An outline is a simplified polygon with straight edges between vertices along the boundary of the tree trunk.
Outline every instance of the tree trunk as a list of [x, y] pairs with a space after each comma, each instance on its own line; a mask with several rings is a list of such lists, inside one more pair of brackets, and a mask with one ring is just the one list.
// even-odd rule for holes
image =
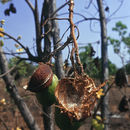
[[53, 105], [46, 107], [43, 106], [43, 110], [46, 114], [44, 116], [44, 129], [47, 130], [55, 130], [55, 123], [54, 118], [55, 106]]
[[[62, 51], [58, 51], [55, 56], [56, 60], [55, 58], [55, 66], [56, 74], [58, 77], [60, 79], [64, 77], [63, 65], [62, 56]], [[60, 43], [57, 42], [60, 40], [60, 30], [58, 24], [59, 23], [55, 20], [53, 20], [52, 23], [52, 29], [53, 27], [52, 35], [53, 39], [54, 49], [58, 49], [56, 48], [60, 47]], [[51, 0], [52, 2], [51, 1], [52, 7], [52, 13], [55, 12], [56, 8], [56, 0]], [[56, 14], [52, 17], [56, 17], [57, 15]]]
[[[103, 82], [108, 79], [108, 55], [107, 40], [107, 32], [106, 25], [106, 21], [103, 5], [102, 0], [97, 0], [97, 4], [99, 9], [100, 25], [101, 27], [101, 49], [102, 49], [101, 51], [102, 55], [101, 53], [102, 57], [102, 76], [101, 81]], [[108, 130], [109, 116], [109, 112], [108, 108], [109, 104], [108, 103], [109, 97], [109, 93], [107, 93], [107, 94], [103, 99], [102, 97], [101, 113], [102, 118], [104, 119], [105, 127], [105, 128], [103, 129]], [[105, 93], [105, 90], [106, 92], [108, 86], [107, 85], [103, 88]]]
[[[54, 130], [55, 123], [54, 122], [54, 109], [53, 104], [52, 106], [44, 107], [43, 105], [43, 111], [47, 114], [43, 115], [44, 123], [44, 129], [47, 130]], [[45, 24], [44, 29], [44, 35], [45, 33], [44, 42], [44, 53], [46, 56], [50, 54], [51, 52], [51, 41], [52, 37], [51, 33], [52, 29], [52, 24], [50, 20]], [[52, 5], [51, 0], [44, 0], [43, 11], [44, 21], [48, 19], [49, 18], [50, 18], [52, 12], [51, 3]], [[48, 62], [49, 59], [45, 59], [47, 60], [43, 62]]]
[[[27, 106], [23, 100], [18, 93], [17, 89], [14, 83], [14, 81], [11, 75], [9, 73], [7, 74], [3, 77], [3, 78], [6, 84], [7, 91], [8, 91], [16, 104], [27, 125], [30, 128], [28, 129], [35, 130], [40, 130], [40, 129], [34, 119]], [[9, 69], [8, 68], [8, 63], [6, 58], [3, 52], [3, 50], [1, 46], [0, 49], [0, 68], [2, 73], [6, 73]]]
[[[44, 26], [44, 36], [45, 34], [44, 41], [44, 53], [46, 56], [50, 54], [51, 52], [51, 35], [52, 25], [50, 19]], [[51, 5], [50, 0], [44, 0], [43, 10], [44, 16], [44, 21], [48, 19], [49, 18], [51, 14], [51, 10], [52, 10], [50, 5], [50, 3]], [[46, 61], [43, 62], [46, 62], [49, 60], [47, 58]]]

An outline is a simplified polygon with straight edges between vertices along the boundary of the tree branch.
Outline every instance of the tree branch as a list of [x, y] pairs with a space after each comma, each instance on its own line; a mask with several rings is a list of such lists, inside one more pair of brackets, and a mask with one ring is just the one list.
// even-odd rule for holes
[[26, 47], [15, 38], [7, 33], [0, 31], [0, 33], [2, 33], [7, 36], [11, 39], [18, 43], [25, 51], [26, 52], [28, 56], [27, 60], [31, 60], [37, 62], [41, 59], [40, 58], [33, 56], [27, 47]]
[[32, 4], [29, 0], [25, 0], [28, 5], [34, 14], [34, 10], [35, 10]]
[[22, 43], [21, 43], [15, 38], [7, 33], [2, 31], [0, 31], [0, 33], [2, 33], [8, 37], [16, 42], [26, 51], [25, 45], [24, 47]]
[[66, 2], [66, 3], [62, 5], [53, 12], [50, 17], [53, 17], [57, 12], [63, 8], [68, 4], [71, 2], [70, 1]]
[[49, 59], [54, 56], [57, 52], [62, 50], [72, 42], [72, 38], [70, 36], [65, 43], [61, 46], [56, 49], [48, 55], [43, 58], [42, 60], [45, 61], [47, 59]]
[[34, 19], [35, 23], [36, 35], [36, 43], [37, 49], [37, 53], [39, 57], [42, 57], [42, 48], [41, 44], [42, 36], [42, 31], [40, 26], [41, 26], [39, 21], [39, 17], [38, 6], [37, 0], [35, 0], [35, 6], [34, 17], [35, 21]]
[[[40, 130], [40, 129], [34, 119], [27, 106], [23, 100], [18, 93], [17, 89], [14, 83], [13, 77], [8, 73], [9, 74], [6, 74], [3, 78], [6, 84], [7, 91], [8, 91], [15, 102], [24, 119], [26, 123], [29, 128], [29, 129], [34, 130]], [[4, 73], [8, 72], [9, 68], [8, 70], [8, 63], [6, 58], [3, 52], [2, 47], [0, 47], [0, 68], [2, 73]]]
[[15, 69], [16, 67], [22, 60], [20, 60], [22, 59], [18, 60], [16, 64], [14, 66], [4, 73], [0, 75], [0, 79], [1, 78], [9, 73]]
[[124, 0], [121, 0], [121, 2], [119, 6], [108, 18], [109, 20], [110, 18], [111, 17], [117, 13], [123, 4]]

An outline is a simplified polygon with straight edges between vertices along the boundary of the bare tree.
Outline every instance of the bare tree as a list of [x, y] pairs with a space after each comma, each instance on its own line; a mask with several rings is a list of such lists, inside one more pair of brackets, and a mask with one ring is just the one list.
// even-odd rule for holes
[[[107, 36], [106, 21], [105, 14], [103, 6], [103, 4], [102, 0], [97, 0], [98, 9], [99, 9], [100, 24], [101, 26], [100, 25], [101, 29], [101, 47], [102, 63], [102, 76], [101, 81], [103, 82], [108, 79], [108, 56], [107, 41]], [[108, 128], [109, 118], [109, 112], [108, 108], [109, 104], [108, 103], [109, 97], [109, 93], [107, 93], [103, 99], [102, 97], [101, 113], [101, 115], [104, 120], [105, 126], [105, 130], [109, 129]], [[108, 86], [106, 85], [104, 88], [104, 92], [106, 92]]]

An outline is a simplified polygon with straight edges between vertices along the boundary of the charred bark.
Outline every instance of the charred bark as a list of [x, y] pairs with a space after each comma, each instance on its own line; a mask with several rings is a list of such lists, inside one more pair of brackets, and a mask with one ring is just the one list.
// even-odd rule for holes
[[[101, 48], [102, 64], [102, 75], [101, 82], [103, 82], [108, 79], [108, 53], [107, 40], [107, 36], [106, 21], [105, 14], [103, 6], [102, 0], [97, 0], [97, 3], [99, 11], [100, 22], [101, 32]], [[105, 128], [103, 129], [108, 130], [109, 116], [109, 109], [108, 105], [109, 106], [108, 102], [109, 98], [109, 94], [108, 92], [106, 96], [101, 99], [102, 100], [101, 109], [101, 115], [104, 120]], [[103, 88], [104, 90], [104, 94], [106, 91], [108, 86], [107, 85]]]
[[[61, 51], [57, 51], [57, 53], [55, 55], [55, 65], [56, 75], [57, 75], [59, 79], [64, 77], [63, 65], [62, 56], [62, 51], [60, 50]], [[52, 35], [54, 47], [54, 49], [56, 49], [60, 47], [60, 43], [57, 41], [60, 41], [60, 31], [58, 23], [56, 20], [53, 20], [52, 23], [52, 29], [53, 27], [52, 31]], [[52, 7], [52, 15], [54, 11], [55, 13], [56, 7], [56, 0], [51, 0], [52, 2], [51, 1]], [[56, 17], [57, 15], [56, 14], [52, 17]]]
[[[48, 20], [48, 21], [44, 26], [44, 55], [46, 55], [46, 56], [50, 54], [51, 52], [51, 35], [52, 25], [50, 20]], [[51, 4], [50, 0], [44, 0], [43, 9], [42, 8], [43, 16], [44, 21], [45, 21], [50, 17], [51, 13], [52, 10], [50, 4], [51, 6]], [[48, 60], [47, 58], [45, 62], [49, 61]]]
[[[48, 20], [50, 18], [52, 12], [51, 3], [52, 5], [51, 0], [44, 0], [42, 11], [41, 18], [41, 26], [43, 21], [45, 22], [47, 19], [48, 21], [44, 26], [44, 56], [48, 56], [51, 52], [51, 46], [52, 34], [51, 36], [52, 28], [52, 24], [50, 20]], [[47, 130], [54, 130], [54, 124], [55, 126], [54, 119], [54, 112], [53, 108], [54, 110], [53, 106], [48, 106], [44, 107], [43, 105], [43, 110], [46, 114], [43, 115], [44, 125], [44, 129]], [[51, 59], [44, 59], [43, 63], [44, 62], [47, 62]]]

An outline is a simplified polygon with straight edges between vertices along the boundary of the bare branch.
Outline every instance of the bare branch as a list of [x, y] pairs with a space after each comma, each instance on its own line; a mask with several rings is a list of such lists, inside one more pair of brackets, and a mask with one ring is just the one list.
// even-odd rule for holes
[[10, 55], [14, 56], [24, 54], [26, 54], [26, 52], [9, 52], [11, 53], [7, 52], [4, 52], [5, 55]]
[[98, 18], [92, 17], [94, 18], [88, 18], [84, 16], [84, 15], [80, 13], [74, 12], [74, 15], [76, 15], [80, 16], [84, 18], [84, 20], [99, 20], [97, 21], [101, 20]]
[[4, 73], [0, 75], [0, 79], [1, 78], [9, 73], [15, 69], [16, 67], [22, 60], [20, 60], [22, 59], [18, 60], [16, 64], [14, 66]]
[[[51, 14], [49, 19], [51, 20], [51, 19], [57, 12], [63, 8], [68, 4], [69, 4], [69, 1], [65, 3], [58, 8]], [[42, 7], [41, 22], [41, 26], [42, 24], [43, 25], [43, 20], [44, 12], [44, 8]], [[43, 27], [43, 26], [42, 26], [42, 27]]]
[[87, 9], [91, 6], [91, 5], [93, 1], [94, 0], [90, 0], [89, 4], [84, 8]]
[[2, 33], [8, 37], [16, 42], [24, 49], [28, 56], [28, 58], [23, 58], [21, 59], [31, 60], [37, 62], [41, 59], [38, 59], [38, 57], [33, 56], [29, 50], [28, 47], [23, 46], [23, 44], [21, 43], [15, 38], [7, 33], [0, 31], [0, 33]]
[[8, 37], [16, 42], [26, 51], [26, 48], [21, 44], [23, 43], [20, 43], [17, 39], [5, 32], [1, 31], [0, 32], [1, 33], [2, 33]]
[[[74, 15], [77, 15], [82, 17], [83, 19], [80, 20], [75, 23], [76, 24], [80, 24], [78, 23], [84, 22], [90, 20], [90, 21], [94, 20], [99, 21], [101, 19], [94, 17], [88, 18], [84, 16], [84, 15], [80, 13], [74, 12]], [[65, 15], [69, 13], [63, 13], [59, 15], [57, 16], [60, 16]]]
[[68, 4], [71, 2], [70, 1], [66, 2], [66, 3], [62, 5], [53, 12], [50, 17], [53, 17], [57, 12], [63, 8]]
[[6, 124], [2, 118], [0, 118], [0, 122], [2, 122], [6, 130], [9, 130], [8, 126]]
[[123, 4], [124, 0], [121, 0], [121, 2], [119, 6], [108, 18], [109, 20], [110, 18], [111, 17], [117, 13]]
[[112, 17], [110, 20], [108, 16], [107, 21], [108, 22], [112, 20], [119, 19], [123, 19], [130, 18], [130, 15], [125, 16], [115, 17]]
[[70, 20], [67, 18], [47, 18], [42, 25], [43, 28], [45, 26], [49, 20]]
[[25, 0], [28, 5], [34, 14], [34, 10], [35, 10], [32, 4], [29, 0]]
[[67, 41], [61, 46], [60, 47], [56, 49], [47, 56], [46, 56], [42, 59], [43, 61], [47, 59], [49, 59], [54, 56], [57, 52], [62, 50], [72, 42], [72, 38], [70, 37], [68, 37]]
[[26, 52], [26, 53], [30, 55], [30, 53], [28, 49], [29, 48], [27, 48], [15, 38], [7, 33], [2, 31], [0, 31], [0, 33], [2, 33], [8, 37], [13, 40], [21, 46]]

